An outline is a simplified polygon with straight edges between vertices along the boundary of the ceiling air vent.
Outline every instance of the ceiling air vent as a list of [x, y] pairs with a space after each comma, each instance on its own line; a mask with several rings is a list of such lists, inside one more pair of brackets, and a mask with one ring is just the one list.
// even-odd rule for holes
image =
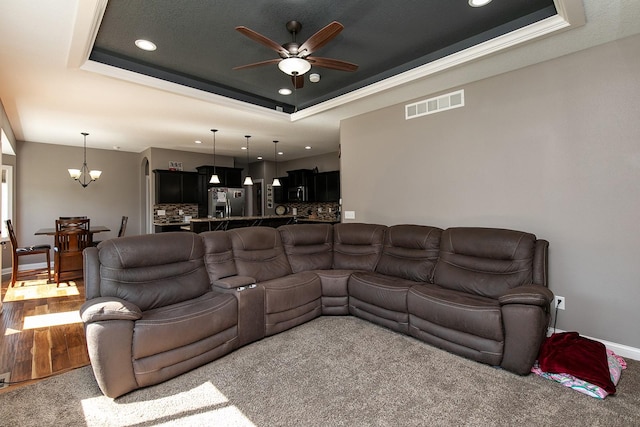
[[452, 92], [447, 94], [413, 103], [405, 106], [405, 119], [410, 119], [427, 115], [464, 106], [464, 90], [458, 90], [460, 91]]

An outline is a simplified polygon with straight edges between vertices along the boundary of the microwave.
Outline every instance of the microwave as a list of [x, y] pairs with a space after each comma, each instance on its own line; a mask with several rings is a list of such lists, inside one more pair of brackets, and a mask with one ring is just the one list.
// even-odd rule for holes
[[307, 197], [306, 188], [303, 186], [298, 186], [296, 187], [290, 187], [288, 190], [288, 196], [287, 200], [291, 202], [302, 202], [307, 201]]

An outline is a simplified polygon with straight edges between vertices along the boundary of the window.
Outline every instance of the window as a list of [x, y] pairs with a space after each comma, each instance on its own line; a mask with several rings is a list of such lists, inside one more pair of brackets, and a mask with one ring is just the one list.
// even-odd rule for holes
[[1, 201], [1, 217], [2, 221], [1, 228], [1, 236], [3, 240], [8, 238], [8, 231], [6, 225], [6, 219], [12, 219], [13, 206], [13, 166], [7, 165], [2, 165]]

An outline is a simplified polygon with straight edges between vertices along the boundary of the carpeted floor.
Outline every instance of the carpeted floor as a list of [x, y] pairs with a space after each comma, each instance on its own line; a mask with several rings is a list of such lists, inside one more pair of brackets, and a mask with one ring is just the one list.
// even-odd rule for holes
[[530, 425], [540, 426], [557, 425], [640, 426], [640, 362], [629, 361], [629, 368], [623, 372], [617, 394], [602, 401], [581, 394], [548, 380], [532, 375], [522, 377], [452, 355], [354, 317], [322, 317], [301, 326], [242, 348], [216, 361], [162, 384], [133, 392], [114, 400], [101, 396], [89, 366], [0, 395], [0, 424], [27, 426], [67, 425], [82, 426], [230, 425], [235, 426], [321, 426]]

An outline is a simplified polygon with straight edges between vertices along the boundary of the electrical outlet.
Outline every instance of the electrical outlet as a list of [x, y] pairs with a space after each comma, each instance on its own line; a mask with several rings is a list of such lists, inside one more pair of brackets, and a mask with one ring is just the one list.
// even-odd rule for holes
[[560, 309], [561, 310], [565, 310], [565, 298], [561, 296], [555, 296], [554, 299], [554, 308]]
[[10, 373], [8, 372], [6, 373], [0, 374], [0, 390], [9, 386], [10, 378]]

